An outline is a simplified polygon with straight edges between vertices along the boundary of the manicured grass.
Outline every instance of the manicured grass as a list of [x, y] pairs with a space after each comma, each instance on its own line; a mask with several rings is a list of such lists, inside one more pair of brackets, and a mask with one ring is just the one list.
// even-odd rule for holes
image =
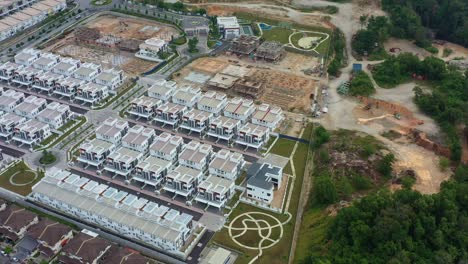
[[181, 37], [176, 38], [171, 41], [170, 44], [178, 45], [182, 45], [186, 43], [187, 42], [187, 38], [185, 36], [181, 36]]
[[[66, 138], [77, 129], [86, 122], [86, 118], [82, 117], [80, 118], [78, 118], [76, 119], [80, 121], [76, 124], [70, 129], [59, 137], [55, 139], [53, 139], [53, 143], [52, 143], [47, 147], [50, 148], [58, 144], [58, 143]], [[43, 146], [45, 146], [49, 143], [45, 144], [44, 141], [40, 143]]]
[[296, 141], [281, 138], [279, 139], [278, 139], [274, 146], [271, 148], [270, 153], [276, 154], [288, 158], [292, 152]]
[[30, 169], [22, 160], [15, 165], [0, 175], [0, 187], [4, 188], [8, 190], [19, 194], [25, 196], [32, 192], [32, 186], [40, 180], [44, 175], [42, 171], [38, 173], [38, 178], [29, 184], [24, 186], [15, 186], [10, 183], [10, 179], [15, 173], [20, 172], [14, 178], [13, 182], [20, 184], [30, 182], [34, 177], [32, 172], [28, 172]]
[[39, 146], [36, 147], [39, 148], [42, 146], [45, 146], [46, 146], [55, 140], [58, 136], [58, 134], [54, 133], [53, 132], [50, 136], [45, 139], [40, 143], [41, 146]]
[[[291, 36], [291, 40], [292, 44], [298, 48], [303, 48], [299, 46], [299, 40], [306, 37], [315, 37], [326, 38], [326, 35], [318, 33], [308, 32], [298, 32]], [[309, 49], [313, 49], [313, 47]]]
[[114, 96], [103, 105], [96, 108], [95, 109], [95, 110], [99, 110], [103, 109], [107, 107], [113, 103], [118, 99], [124, 95], [126, 93], [132, 89], [136, 84], [136, 82], [134, 82], [134, 83], [130, 85], [126, 88], [122, 90], [116, 95]]
[[263, 38], [268, 41], [277, 41], [283, 44], [285, 44], [289, 43], [289, 37], [294, 31], [292, 30], [278, 27], [274, 27], [269, 30], [263, 30], [262, 38]]
[[65, 124], [57, 129], [60, 130], [58, 131], [64, 132], [69, 128], [73, 126], [77, 121], [78, 120], [71, 120], [69, 121]]

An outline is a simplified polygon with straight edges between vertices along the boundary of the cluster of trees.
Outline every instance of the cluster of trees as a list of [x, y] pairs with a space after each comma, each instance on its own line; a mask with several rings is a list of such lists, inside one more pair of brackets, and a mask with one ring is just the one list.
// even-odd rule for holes
[[188, 51], [191, 53], [197, 53], [198, 51], [198, 50], [197, 46], [199, 41], [198, 38], [194, 37], [188, 40]]
[[393, 194], [388, 191], [381, 191], [364, 198], [350, 207], [340, 210], [328, 232], [328, 236], [331, 242], [326, 257], [311, 257], [307, 263], [314, 263], [320, 260], [324, 263], [457, 263], [468, 260], [468, 226], [468, 167], [459, 166], [454, 176], [454, 180], [443, 183], [440, 193], [432, 195], [424, 195], [406, 188]]
[[367, 24], [367, 28], [359, 30], [354, 37], [352, 43], [352, 47], [354, 51], [358, 54], [362, 56], [367, 55], [371, 55], [374, 53], [386, 53], [383, 49], [383, 44], [385, 40], [389, 37], [389, 25], [387, 17], [380, 16], [374, 17], [361, 16], [360, 20], [363, 27]]
[[339, 72], [339, 71], [345, 63], [345, 39], [343, 34], [338, 28], [333, 31], [332, 36], [331, 51], [334, 55], [333, 59], [330, 63], [328, 67], [327, 71], [330, 75], [337, 76], [338, 76]]
[[375, 93], [375, 89], [373, 84], [370, 78], [364, 71], [360, 71], [355, 75], [351, 81], [349, 90], [349, 94], [355, 96], [359, 95], [364, 96], [369, 96], [374, 93]]
[[[178, 1], [174, 3], [165, 2], [164, 0], [143, 0], [139, 2], [141, 2], [146, 5], [146, 4], [156, 6], [159, 8], [166, 9], [171, 9], [177, 11], [187, 11], [187, 9], [183, 2], [179, 1]], [[206, 9], [205, 12], [206, 14]]]
[[417, 45], [423, 47], [427, 47], [431, 45], [430, 39], [433, 34], [438, 38], [454, 42], [464, 46], [468, 46], [468, 1], [462, 0], [382, 0], [382, 8], [390, 14], [391, 22], [391, 34], [397, 37], [403, 38], [414, 39]]

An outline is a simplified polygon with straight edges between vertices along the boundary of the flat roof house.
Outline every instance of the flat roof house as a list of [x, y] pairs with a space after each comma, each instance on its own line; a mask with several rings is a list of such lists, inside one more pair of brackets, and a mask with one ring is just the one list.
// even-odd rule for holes
[[35, 118], [40, 112], [46, 108], [47, 104], [47, 103], [46, 99], [38, 97], [32, 95], [25, 98], [24, 101], [15, 107], [14, 112], [15, 114], [26, 117], [26, 118], [31, 119]]
[[201, 134], [206, 131], [209, 126], [210, 122], [211, 119], [213, 114], [208, 112], [202, 111], [197, 109], [193, 109], [183, 115], [182, 118], [182, 124], [181, 122], [180, 128], [182, 128], [190, 131], [190, 133], [193, 132], [199, 133]]
[[1, 19], [0, 22], [0, 41], [2, 41], [10, 37], [15, 34], [15, 33], [14, 29], [10, 26], [6, 24], [1, 23]]
[[187, 107], [183, 105], [168, 102], [155, 109], [156, 110], [156, 114], [154, 120], [154, 121], [163, 123], [163, 126], [167, 124], [175, 128], [179, 125], [182, 119], [182, 117], [185, 113], [187, 111]]
[[154, 139], [156, 134], [154, 129], [145, 127], [140, 125], [135, 125], [129, 129], [126, 135], [122, 139], [122, 146], [145, 154], [148, 152], [148, 149]]
[[237, 144], [258, 149], [269, 140], [269, 128], [262, 126], [257, 125], [250, 123], [248, 123], [239, 129], [238, 135], [236, 141]]
[[79, 156], [77, 159], [78, 161], [83, 163], [87, 166], [91, 165], [97, 168], [100, 168], [110, 154], [114, 152], [116, 148], [115, 144], [110, 142], [99, 139], [93, 139], [92, 141], [81, 143], [79, 150]]
[[17, 69], [14, 74], [13, 79], [12, 81], [17, 84], [22, 85], [29, 87], [33, 84], [35, 78], [43, 73], [43, 71], [32, 67], [31, 66], [27, 66], [27, 67]]
[[80, 102], [84, 104], [88, 104], [93, 106], [96, 104], [109, 96], [109, 87], [98, 84], [89, 82], [76, 89], [76, 95], [75, 99]]
[[165, 102], [169, 101], [174, 93], [177, 87], [177, 85], [175, 81], [167, 81], [163, 79], [159, 79], [159, 80], [154, 81], [153, 85], [148, 89], [148, 96], [151, 97], [159, 99]]
[[20, 124], [15, 127], [15, 132], [13, 138], [13, 140], [17, 142], [22, 145], [22, 144], [26, 144], [31, 146], [39, 143], [46, 138], [51, 135], [50, 125], [32, 119], [24, 123]]
[[58, 64], [53, 67], [51, 71], [54, 73], [59, 74], [65, 76], [71, 76], [74, 71], [80, 67], [81, 63], [81, 61], [79, 60], [67, 57], [68, 58], [62, 58]]
[[14, 128], [18, 125], [23, 123], [27, 121], [26, 117], [15, 115], [17, 114], [11, 113], [7, 113], [1, 116], [0, 117], [0, 137], [7, 140], [11, 139], [14, 133]]
[[35, 214], [27, 210], [13, 204], [8, 206], [2, 211], [0, 211], [0, 234], [14, 242], [18, 240], [23, 237], [28, 229], [35, 224], [38, 223], [38, 216]]
[[227, 104], [227, 98], [226, 94], [218, 92], [210, 91], [209, 91], [202, 95], [197, 105], [198, 109], [204, 111], [211, 113], [215, 116], [219, 116], [224, 108]]
[[88, 81], [91, 81], [96, 78], [96, 77], [101, 71], [101, 65], [96, 64], [87, 62], [82, 64], [81, 65], [78, 69], [73, 72], [72, 76], [77, 79]]
[[127, 180], [130, 175], [135, 170], [136, 166], [143, 158], [143, 153], [124, 147], [120, 147], [115, 151], [108, 156], [104, 169], [114, 175], [124, 176]]
[[47, 218], [43, 218], [35, 225], [34, 225], [28, 230], [26, 235], [37, 241], [39, 244], [38, 251], [47, 259], [49, 259], [55, 255], [62, 247], [62, 245], [73, 237], [73, 233], [70, 227], [60, 223], [51, 220]]
[[85, 80], [76, 79], [70, 76], [63, 79], [58, 83], [56, 83], [56, 87], [53, 93], [58, 96], [62, 98], [63, 97], [67, 97], [70, 101], [74, 100], [78, 89], [82, 86], [86, 84]]
[[196, 191], [198, 185], [201, 180], [202, 176], [202, 171], [182, 166], [178, 166], [177, 168], [169, 172], [166, 176], [164, 185], [163, 189], [168, 192], [174, 193], [174, 195], [180, 195], [186, 198], [186, 199], [192, 196]]
[[61, 253], [58, 257], [58, 261], [63, 264], [76, 263], [88, 264], [94, 263], [98, 263], [99, 259], [111, 248], [110, 242], [104, 239], [98, 237], [97, 234], [92, 234], [88, 232], [85, 233], [81, 232], [75, 236], [62, 248]]
[[20, 20], [14, 18], [10, 16], [1, 19], [2, 23], [8, 25], [15, 33], [24, 29], [24, 23]]
[[224, 149], [220, 149], [214, 156], [209, 165], [209, 174], [212, 175], [231, 180], [236, 180], [245, 164], [244, 158], [242, 154]]
[[117, 145], [121, 143], [121, 141], [122, 137], [126, 134], [129, 128], [129, 125], [127, 121], [121, 119], [115, 118], [110, 117], [103, 122], [103, 124], [96, 129], [96, 138], [99, 139], [112, 143]]
[[25, 48], [27, 49], [24, 49], [14, 56], [14, 59], [15, 63], [26, 66], [30, 66], [36, 60], [41, 56], [41, 52], [38, 50], [30, 48]]
[[9, 62], [3, 63], [0, 67], [0, 79], [10, 82], [13, 78], [16, 70], [25, 67], [24, 65], [13, 62], [7, 61]]
[[3, 92], [1, 96], [0, 97], [0, 111], [5, 112], [13, 112], [17, 105], [18, 105], [23, 102], [25, 97], [24, 93], [15, 91], [16, 90], [8, 90], [4, 92]]
[[145, 96], [140, 96], [142, 97], [135, 98], [132, 100], [130, 109], [127, 112], [132, 115], [133, 115], [138, 118], [144, 118], [148, 121], [153, 119], [155, 115], [155, 109], [160, 106], [162, 105], [162, 101], [159, 99], [151, 97]]
[[33, 18], [29, 15], [22, 12], [17, 12], [12, 14], [7, 18], [12, 18], [17, 20], [21, 22], [20, 27], [23, 28], [27, 28], [32, 26], [33, 24]]
[[238, 22], [237, 17], [217, 17], [217, 23], [219, 30], [222, 35], [224, 39], [232, 39], [239, 36], [240, 34], [240, 26]]
[[61, 58], [60, 56], [50, 53], [41, 52], [41, 54], [39, 58], [32, 63], [32, 66], [37, 69], [39, 70], [43, 70], [47, 71], [51, 70], [54, 66], [58, 64]]
[[58, 74], [51, 72], [44, 72], [34, 77], [32, 85], [32, 87], [40, 92], [44, 91], [45, 92], [49, 95], [51, 94], [65, 77], [59, 74]]
[[112, 69], [107, 69], [98, 74], [94, 80], [95, 83], [100, 85], [107, 86], [109, 89], [109, 93], [112, 94], [116, 94], [116, 93], [118, 89], [122, 84], [124, 80], [124, 73], [122, 70]]
[[228, 141], [229, 142], [236, 136], [239, 128], [241, 124], [241, 121], [239, 120], [223, 116], [218, 116], [211, 121], [208, 132], [207, 133], [209, 136]]
[[134, 175], [133, 180], [137, 181], [145, 185], [150, 185], [154, 187], [159, 186], [164, 179], [171, 167], [172, 163], [169, 161], [158, 158], [153, 156], [149, 156], [144, 160], [138, 163]]
[[239, 97], [237, 97], [230, 100], [224, 110], [224, 115], [227, 117], [239, 120], [243, 123], [247, 122], [249, 120], [255, 109], [253, 101], [248, 99], [244, 99]]
[[178, 164], [178, 157], [184, 146], [182, 137], [176, 135], [172, 135], [166, 132], [164, 132], [155, 138], [154, 143], [150, 147], [150, 155], [169, 161], [174, 164]]
[[32, 25], [34, 25], [40, 22], [46, 18], [46, 15], [42, 12], [38, 10], [31, 7], [29, 7], [27, 8], [22, 10], [21, 12], [30, 16], [31, 16], [32, 20]]
[[261, 104], [261, 105], [257, 107], [257, 109], [252, 116], [252, 123], [258, 125], [264, 126], [269, 128], [273, 130], [278, 127], [279, 124], [283, 118], [282, 111], [283, 110], [279, 107], [275, 106], [271, 106], [267, 104]]
[[211, 175], [199, 184], [197, 189], [197, 193], [195, 199], [198, 202], [202, 203], [219, 208], [224, 207], [228, 200], [234, 192], [234, 188], [235, 186], [234, 181], [217, 177]]
[[172, 102], [178, 104], [185, 106], [189, 109], [193, 108], [200, 98], [201, 94], [201, 92], [200, 88], [196, 87], [186, 86], [184, 86], [176, 90], [172, 97]]
[[207, 144], [203, 144], [197, 141], [192, 141], [186, 144], [184, 149], [181, 153], [179, 157], [179, 163], [180, 165], [199, 170], [203, 172], [207, 170], [209, 162], [210, 162], [213, 151], [212, 146]]
[[256, 162], [251, 165], [247, 172], [247, 196], [251, 198], [259, 200], [268, 204], [272, 202], [273, 198], [273, 192], [275, 188], [279, 188], [282, 183], [283, 168], [267, 163], [258, 163]]
[[66, 123], [70, 118], [71, 114], [70, 107], [67, 105], [61, 104], [57, 102], [53, 102], [49, 104], [48, 104], [45, 109], [40, 112], [35, 118], [39, 121], [50, 125], [52, 129], [57, 129], [66, 124]]

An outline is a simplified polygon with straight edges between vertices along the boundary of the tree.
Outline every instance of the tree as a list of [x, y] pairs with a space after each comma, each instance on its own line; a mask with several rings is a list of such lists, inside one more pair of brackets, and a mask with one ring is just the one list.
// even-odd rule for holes
[[325, 143], [329, 141], [330, 137], [330, 133], [322, 126], [318, 126], [318, 127], [314, 129], [314, 136], [312, 146], [315, 148], [319, 148]]
[[315, 180], [314, 187], [315, 191], [314, 192], [318, 203], [323, 204], [329, 204], [334, 203], [338, 200], [338, 196], [336, 188], [334, 184], [329, 175], [325, 174], [325, 175], [318, 176]]
[[185, 7], [186, 6], [182, 3], [184, 2], [179, 1], [173, 4], [173, 6], [174, 10], [179, 11], [184, 11]]
[[189, 38], [188, 45], [188, 49], [190, 53], [194, 53], [198, 52], [197, 45], [199, 40], [197, 39], [199, 38], [194, 37], [190, 39]]
[[385, 177], [389, 178], [393, 175], [391, 175], [392, 171], [392, 166], [395, 160], [395, 158], [393, 154], [386, 154], [378, 163], [377, 170]]
[[361, 15], [360, 18], [360, 23], [362, 29], [366, 24], [368, 17], [368, 15]]
[[369, 76], [363, 71], [362, 71], [358, 73], [357, 73], [351, 81], [349, 91], [350, 95], [357, 96], [359, 95], [364, 96], [369, 96], [374, 93], [375, 93], [375, 89]]

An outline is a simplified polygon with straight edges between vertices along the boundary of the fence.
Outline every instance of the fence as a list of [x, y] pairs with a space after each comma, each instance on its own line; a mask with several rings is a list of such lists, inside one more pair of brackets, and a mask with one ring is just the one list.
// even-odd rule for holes
[[244, 197], [240, 197], [240, 201], [253, 206], [270, 211], [272, 212], [281, 214], [282, 213], [282, 209], [273, 207], [270, 206], [260, 202], [257, 200], [251, 199]]
[[282, 134], [278, 134], [279, 138], [283, 138], [291, 140], [300, 142], [301, 143], [309, 144], [311, 142], [308, 140], [304, 139], [295, 137]]

